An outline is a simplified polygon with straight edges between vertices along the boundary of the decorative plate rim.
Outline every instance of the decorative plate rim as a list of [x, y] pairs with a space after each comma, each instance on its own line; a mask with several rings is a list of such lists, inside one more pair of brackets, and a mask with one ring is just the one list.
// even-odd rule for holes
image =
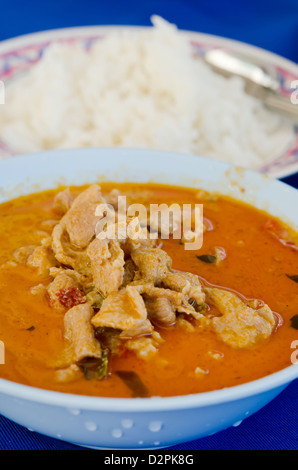
[[[21, 50], [34, 45], [51, 41], [67, 39], [68, 40], [75, 40], [79, 38], [86, 38], [95, 39], [108, 32], [119, 30], [148, 30], [152, 26], [120, 25], [94, 25], [90, 26], [81, 26], [43, 30], [6, 39], [0, 42], [0, 59], [14, 50]], [[233, 51], [244, 54], [253, 58], [261, 60], [262, 64], [282, 68], [284, 72], [291, 74], [298, 78], [298, 65], [294, 62], [268, 50], [240, 41], [220, 36], [188, 30], [178, 29], [179, 33], [188, 36], [190, 41], [195, 46], [199, 46], [200, 42], [208, 46], [216, 46], [220, 48], [230, 47]], [[281, 178], [295, 174], [298, 170], [298, 127], [296, 130], [296, 139], [292, 146], [282, 155], [265, 165], [257, 171], [264, 173], [269, 176], [275, 178]], [[13, 156], [7, 147], [4, 142], [0, 141], [0, 153], [2, 149], [4, 158], [7, 156]], [[292, 155], [296, 159], [292, 162], [287, 162], [287, 157]], [[278, 164], [285, 160], [283, 165]]]

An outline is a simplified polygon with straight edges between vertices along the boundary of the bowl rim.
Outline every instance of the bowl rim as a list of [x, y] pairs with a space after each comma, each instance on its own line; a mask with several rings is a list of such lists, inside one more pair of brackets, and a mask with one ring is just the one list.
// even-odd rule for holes
[[4, 379], [0, 379], [0, 395], [3, 394], [11, 396], [15, 398], [42, 404], [69, 408], [67, 409], [93, 410], [105, 412], [140, 412], [173, 411], [216, 405], [233, 402], [251, 397], [289, 385], [293, 380], [298, 379], [298, 361], [297, 363], [265, 377], [235, 386], [211, 391], [194, 394], [164, 397], [155, 396], [147, 398], [124, 398], [102, 397], [74, 394], [67, 393], [43, 389], [22, 384]]
[[[193, 394], [165, 397], [154, 396], [149, 398], [122, 398], [100, 397], [67, 393], [49, 390], [26, 385], [0, 378], [0, 393], [24, 400], [71, 409], [79, 409], [122, 412], [145, 412], [178, 410], [223, 404], [260, 394], [285, 386], [298, 377], [298, 362], [276, 372], [255, 380], [238, 385], [217, 390]], [[0, 161], [0, 165], [9, 166], [21, 162], [25, 164], [27, 159], [31, 164], [37, 159], [42, 163], [44, 159], [48, 160], [49, 154], [55, 154], [56, 158], [62, 158], [58, 155], [63, 154], [66, 160], [76, 153], [78, 158], [82, 152], [90, 153], [90, 158], [99, 151], [112, 154], [116, 152], [119, 156], [138, 154], [155, 154], [156, 158], [161, 154], [167, 160], [174, 157], [199, 161], [203, 161], [209, 165], [211, 161], [222, 169], [238, 169], [234, 165], [221, 161], [193, 155], [188, 155], [182, 153], [148, 149], [110, 148], [81, 148], [79, 149], [59, 149], [14, 156]], [[244, 173], [263, 181], [274, 182], [274, 187], [278, 186], [282, 192], [298, 197], [298, 190], [283, 182], [274, 180], [252, 170], [240, 169]]]
[[[43, 30], [8, 38], [0, 42], [0, 55], [9, 53], [14, 47], [28, 47], [39, 43], [53, 40], [74, 39], [94, 35], [94, 37], [99, 36], [105, 32], [109, 32], [115, 30], [138, 30], [143, 31], [152, 28], [152, 25], [118, 25], [110, 24], [108, 25], [89, 25]], [[209, 45], [232, 48], [235, 52], [247, 54], [247, 55], [260, 60], [264, 63], [270, 65], [271, 60], [276, 66], [283, 67], [289, 72], [298, 77], [298, 65], [293, 61], [278, 54], [257, 46], [237, 40], [221, 36], [190, 30], [178, 29], [178, 32], [188, 37], [191, 42], [196, 43], [201, 41], [205, 42]], [[298, 170], [298, 160], [283, 167], [273, 167], [267, 175], [276, 178], [283, 178], [295, 174]], [[272, 163], [278, 159], [268, 162], [268, 164]], [[278, 158], [285, 156], [286, 152]]]

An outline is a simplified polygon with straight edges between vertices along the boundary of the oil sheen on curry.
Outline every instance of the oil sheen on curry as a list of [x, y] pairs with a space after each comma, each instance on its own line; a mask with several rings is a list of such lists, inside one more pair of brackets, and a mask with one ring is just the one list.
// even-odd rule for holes
[[[0, 376], [9, 380], [46, 389], [78, 394], [113, 397], [175, 396], [221, 389], [257, 379], [291, 365], [292, 344], [298, 337], [298, 265], [297, 234], [273, 217], [248, 205], [229, 198], [187, 188], [150, 184], [118, 183], [104, 183], [81, 187], [59, 188], [22, 197], [0, 205], [0, 340], [5, 344], [5, 364], [0, 365]], [[172, 237], [162, 239], [160, 226], [156, 227], [156, 238], [134, 239], [128, 235], [125, 239], [100, 238], [94, 234], [99, 219], [95, 212], [99, 204], [110, 203], [117, 215], [118, 194], [127, 196], [127, 203], [156, 204], [204, 204], [203, 245], [199, 250], [185, 250], [185, 240]], [[149, 230], [143, 223], [142, 230]]]

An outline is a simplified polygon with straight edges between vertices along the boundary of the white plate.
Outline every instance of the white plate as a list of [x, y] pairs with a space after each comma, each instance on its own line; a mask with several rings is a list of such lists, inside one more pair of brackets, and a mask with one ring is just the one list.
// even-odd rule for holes
[[[8, 83], [12, 80], [16, 80], [39, 61], [45, 48], [51, 43], [56, 41], [71, 42], [82, 42], [87, 49], [95, 41], [114, 30], [125, 29], [144, 29], [144, 27], [106, 26], [94, 26], [92, 27], [83, 27], [60, 29], [31, 34], [7, 40], [0, 43], [0, 80]], [[259, 64], [266, 68], [280, 82], [280, 92], [289, 98], [292, 91], [291, 86], [292, 81], [298, 80], [298, 65], [277, 55], [256, 47], [232, 40], [210, 35], [187, 31], [180, 32], [187, 35], [197, 54], [203, 55], [206, 50], [213, 48], [220, 48], [225, 50], [242, 54], [254, 62]], [[283, 177], [295, 173], [298, 169], [298, 127], [293, 127], [293, 138], [285, 152], [280, 155], [275, 155], [272, 161], [258, 170], [273, 177]], [[0, 140], [0, 158], [14, 155], [13, 151]]]

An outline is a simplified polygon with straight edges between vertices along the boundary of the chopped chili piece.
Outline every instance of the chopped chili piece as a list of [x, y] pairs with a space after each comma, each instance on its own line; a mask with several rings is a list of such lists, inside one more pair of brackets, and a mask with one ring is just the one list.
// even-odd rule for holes
[[65, 308], [69, 309], [80, 304], [86, 303], [86, 298], [83, 292], [78, 289], [79, 288], [73, 287], [69, 287], [71, 288], [60, 289], [60, 291], [56, 294], [60, 302]]

